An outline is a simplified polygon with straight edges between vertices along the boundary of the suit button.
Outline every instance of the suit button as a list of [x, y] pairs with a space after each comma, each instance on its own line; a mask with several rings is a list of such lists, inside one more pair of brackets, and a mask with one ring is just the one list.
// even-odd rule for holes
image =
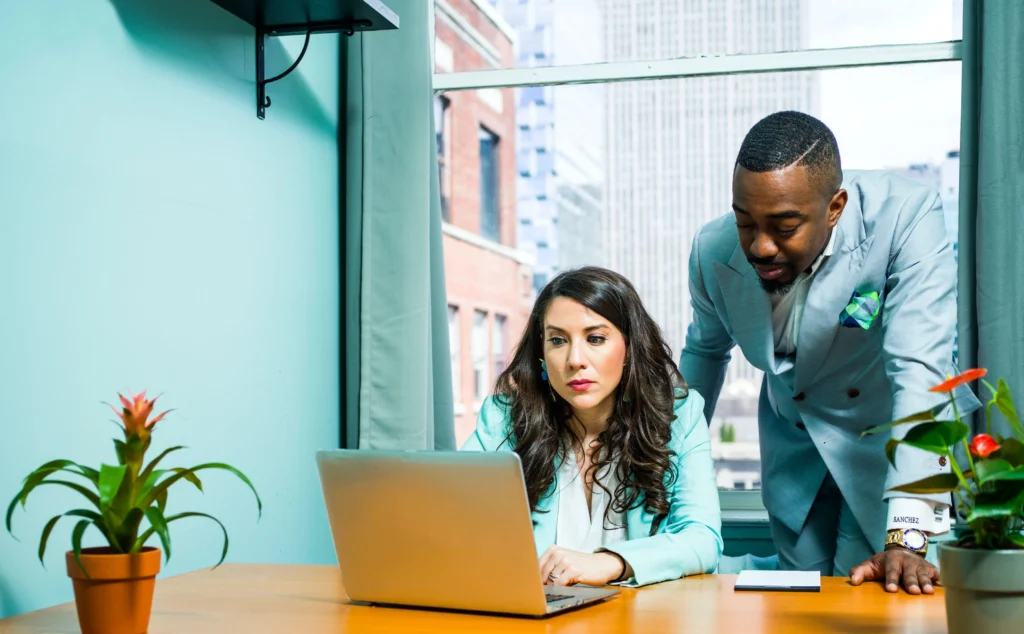
[[849, 398], [855, 398], [859, 397], [860, 393], [859, 389], [855, 389], [850, 389], [847, 394]]
[[802, 392], [793, 397], [794, 402], [795, 401], [803, 401], [805, 398], [805, 394]]
[[794, 425], [800, 430], [806, 430], [806, 425], [801, 422], [799, 422]]
[[945, 467], [947, 463], [947, 459], [945, 456], [941, 456], [938, 460], [940, 466]]

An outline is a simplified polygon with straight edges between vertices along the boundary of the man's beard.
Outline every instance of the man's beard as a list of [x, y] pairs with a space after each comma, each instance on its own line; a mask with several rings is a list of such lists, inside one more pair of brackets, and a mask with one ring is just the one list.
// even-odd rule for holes
[[770, 295], [778, 297], [781, 297], [787, 294], [793, 287], [793, 281], [785, 282], [780, 282], [776, 280], [768, 280], [758, 277], [759, 281], [763, 290]]

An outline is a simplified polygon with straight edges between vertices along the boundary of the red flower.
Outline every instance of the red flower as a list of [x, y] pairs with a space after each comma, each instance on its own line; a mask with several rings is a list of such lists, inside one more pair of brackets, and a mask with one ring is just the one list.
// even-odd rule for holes
[[977, 434], [972, 440], [970, 446], [970, 451], [975, 456], [984, 459], [996, 451], [1000, 449], [1000, 445], [988, 434]]
[[163, 419], [170, 410], [164, 412], [151, 419], [149, 417], [153, 411], [154, 405], [158, 397], [150, 400], [146, 400], [146, 390], [137, 395], [130, 392], [132, 399], [128, 399], [120, 394], [118, 395], [124, 410], [120, 411], [115, 407], [111, 407], [121, 420], [127, 434], [141, 434], [149, 430], [158, 422]]
[[951, 392], [956, 388], [967, 383], [969, 383], [987, 374], [987, 370], [982, 368], [977, 369], [972, 369], [965, 371], [958, 376], [949, 378], [942, 383], [929, 389], [930, 392], [938, 392], [947, 393]]

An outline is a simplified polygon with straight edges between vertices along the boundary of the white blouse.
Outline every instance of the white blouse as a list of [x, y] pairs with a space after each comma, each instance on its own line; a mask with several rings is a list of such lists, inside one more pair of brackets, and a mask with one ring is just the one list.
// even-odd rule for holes
[[614, 461], [595, 474], [595, 479], [603, 483], [610, 493], [595, 484], [591, 499], [591, 507], [588, 513], [584, 480], [575, 457], [575, 451], [569, 449], [564, 460], [557, 473], [557, 484], [559, 492], [555, 540], [555, 545], [578, 552], [591, 553], [598, 549], [627, 539], [624, 513], [611, 512], [605, 520], [605, 514], [618, 483]]

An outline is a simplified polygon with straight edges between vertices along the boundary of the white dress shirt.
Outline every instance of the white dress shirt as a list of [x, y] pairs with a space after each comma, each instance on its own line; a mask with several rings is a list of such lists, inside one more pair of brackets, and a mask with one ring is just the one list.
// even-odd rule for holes
[[[614, 543], [627, 540], [624, 513], [610, 512], [606, 522], [605, 515], [611, 496], [595, 483], [591, 499], [591, 506], [588, 512], [584, 481], [573, 450], [569, 449], [564, 460], [557, 473], [557, 484], [559, 492], [555, 540], [556, 545], [573, 551], [590, 553]], [[618, 483], [614, 461], [595, 475], [595, 480], [600, 481], [613, 494]]]
[[[798, 336], [807, 295], [815, 274], [826, 259], [833, 253], [837, 233], [833, 230], [824, 250], [813, 262], [808, 271], [802, 272], [796, 279], [787, 293], [781, 295], [775, 294], [770, 295], [774, 336], [775, 352], [777, 356], [785, 357], [792, 356], [798, 348]], [[902, 497], [890, 497], [888, 510], [887, 529], [916, 528], [934, 536], [947, 532], [950, 524], [949, 505], [918, 498]]]

